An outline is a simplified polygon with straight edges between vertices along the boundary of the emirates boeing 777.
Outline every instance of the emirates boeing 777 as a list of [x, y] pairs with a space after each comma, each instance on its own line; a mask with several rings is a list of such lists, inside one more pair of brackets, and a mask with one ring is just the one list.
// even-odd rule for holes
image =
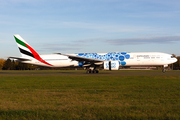
[[40, 66], [53, 67], [75, 67], [79, 66], [81, 67], [85, 67], [87, 71], [87, 73], [97, 73], [100, 71], [96, 70], [97, 67], [101, 67], [105, 70], [119, 70], [120, 66], [163, 66], [163, 72], [165, 72], [165, 67], [177, 61], [177, 59], [172, 56], [172, 55], [164, 53], [156, 52], [119, 52], [99, 53], [87, 53], [67, 54], [58, 53], [46, 55], [40, 55], [24, 40], [21, 36], [16, 34], [14, 37], [19, 49], [22, 56], [20, 57], [8, 57], [18, 61], [24, 63], [36, 65]]

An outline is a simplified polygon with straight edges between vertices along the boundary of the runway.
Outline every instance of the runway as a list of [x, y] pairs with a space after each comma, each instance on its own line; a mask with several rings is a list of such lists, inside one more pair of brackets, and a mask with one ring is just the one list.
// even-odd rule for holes
[[0, 75], [127, 75], [125, 76], [130, 75], [180, 75], [180, 73], [98, 73], [94, 74], [80, 73], [67, 73], [69, 72], [65, 73], [64, 72], [62, 73], [20, 73], [22, 72], [16, 73], [10, 73], [6, 72], [8, 73], [2, 72], [4, 73], [0, 73]]

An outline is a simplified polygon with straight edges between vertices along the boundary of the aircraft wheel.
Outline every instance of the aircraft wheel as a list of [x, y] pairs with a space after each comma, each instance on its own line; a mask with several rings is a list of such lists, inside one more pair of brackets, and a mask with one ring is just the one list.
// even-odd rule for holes
[[87, 70], [86, 74], [87, 72], [88, 74], [91, 73], [91, 70]]
[[97, 70], [87, 70], [86, 72], [87, 74], [94, 73], [99, 73], [99, 71]]
[[162, 72], [165, 73], [166, 71], [166, 69], [163, 69]]
[[98, 70], [94, 70], [93, 73], [98, 73], [99, 71]]

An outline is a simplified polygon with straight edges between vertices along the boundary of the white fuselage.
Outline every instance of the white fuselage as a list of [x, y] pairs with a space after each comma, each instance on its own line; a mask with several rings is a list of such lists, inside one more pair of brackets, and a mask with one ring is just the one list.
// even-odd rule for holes
[[[117, 58], [107, 59], [107, 53], [99, 53], [97, 54], [101, 56], [96, 58], [89, 53], [88, 52], [89, 56], [80, 56], [83, 57], [97, 59], [99, 59], [103, 61], [119, 61], [120, 64], [118, 65], [123, 66], [158, 66], [171, 64], [177, 61], [177, 59], [172, 56], [172, 55], [164, 53], [156, 52], [133, 52], [127, 54], [130, 55], [127, 60], [125, 56], [123, 60], [118, 59], [120, 58], [120, 54], [119, 57], [117, 54]], [[48, 55], [40, 55], [41, 58], [53, 66], [50, 66], [39, 61], [35, 59], [31, 59], [31, 61], [23, 61], [21, 62], [25, 63], [42, 66], [53, 67], [64, 67], [75, 66], [79, 66], [79, 62], [78, 61], [69, 59], [68, 56], [61, 55], [57, 54], [52, 54]], [[70, 55], [78, 56], [78, 54], [72, 54]], [[122, 63], [124, 62], [126, 64], [121, 64], [122, 61]], [[117, 53], [115, 53], [114, 58], [116, 54]], [[106, 54], [106, 58], [104, 57]], [[111, 56], [113, 56], [112, 54]]]
[[31, 61], [23, 61], [23, 63], [31, 64], [40, 66], [51, 67], [65, 67], [74, 66], [78, 66], [78, 62], [77, 61], [73, 61], [66, 56], [54, 54], [49, 54], [51, 55], [40, 55], [41, 58], [52, 65], [53, 66], [50, 66], [39, 61], [35, 59], [31, 59]]
[[143, 52], [139, 53], [130, 53], [130, 58], [126, 60], [125, 60], [127, 64], [125, 65], [128, 66], [137, 66], [135, 65], [140, 66], [153, 66], [166, 65], [171, 64], [177, 61], [177, 59], [172, 56], [172, 55], [164, 53], [154, 52]]

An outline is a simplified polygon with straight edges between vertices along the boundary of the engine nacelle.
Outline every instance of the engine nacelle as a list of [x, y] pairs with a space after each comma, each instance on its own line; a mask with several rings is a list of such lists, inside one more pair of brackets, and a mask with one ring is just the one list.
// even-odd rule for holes
[[104, 70], [119, 70], [119, 62], [117, 61], [105, 61], [104, 64]]

